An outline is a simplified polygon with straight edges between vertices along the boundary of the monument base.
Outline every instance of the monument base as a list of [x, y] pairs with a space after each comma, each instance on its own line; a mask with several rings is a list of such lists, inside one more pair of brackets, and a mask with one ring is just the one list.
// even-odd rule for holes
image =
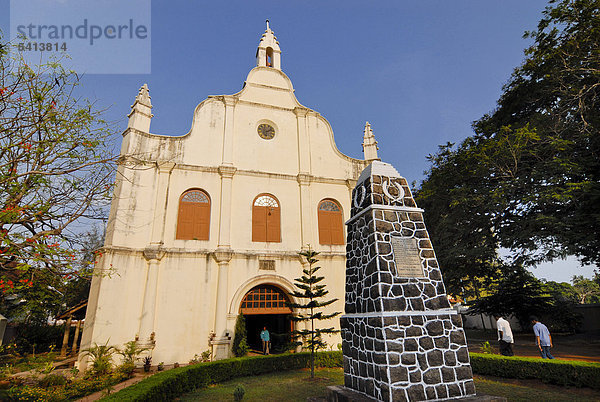
[[344, 386], [383, 401], [399, 401], [440, 400], [472, 396], [477, 394], [473, 383], [467, 346], [460, 316], [453, 309], [438, 310], [347, 314], [341, 317], [344, 363]]
[[[327, 402], [367, 402], [378, 401], [375, 399], [351, 389], [343, 386], [327, 386], [328, 393], [327, 398]], [[447, 400], [470, 402], [506, 402], [507, 398], [488, 395], [475, 395], [475, 396], [452, 398]]]

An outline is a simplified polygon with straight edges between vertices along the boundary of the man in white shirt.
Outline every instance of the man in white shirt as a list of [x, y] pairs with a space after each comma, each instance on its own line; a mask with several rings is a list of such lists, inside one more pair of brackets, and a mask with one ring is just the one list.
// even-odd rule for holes
[[514, 342], [513, 336], [509, 322], [500, 316], [495, 314], [494, 317], [497, 321], [497, 326], [499, 346], [500, 353], [505, 356], [514, 356], [514, 353], [512, 349], [512, 345]]

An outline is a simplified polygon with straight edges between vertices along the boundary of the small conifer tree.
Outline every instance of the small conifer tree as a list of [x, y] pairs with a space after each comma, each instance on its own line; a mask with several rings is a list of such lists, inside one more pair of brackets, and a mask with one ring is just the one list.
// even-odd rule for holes
[[298, 303], [289, 303], [289, 307], [299, 310], [298, 314], [292, 317], [293, 322], [305, 322], [310, 321], [311, 329], [295, 330], [291, 333], [294, 339], [303, 338], [311, 351], [311, 378], [314, 378], [314, 353], [316, 349], [326, 347], [326, 343], [322, 339], [322, 334], [332, 334], [340, 331], [333, 328], [315, 328], [315, 320], [319, 321], [330, 319], [340, 314], [340, 312], [325, 314], [318, 310], [335, 302], [339, 299], [324, 300], [324, 298], [329, 292], [325, 289], [327, 285], [319, 284], [324, 278], [316, 275], [320, 267], [314, 265], [319, 261], [315, 258], [319, 253], [313, 250], [309, 246], [308, 250], [300, 252], [299, 255], [305, 258], [308, 264], [308, 268], [303, 270], [303, 276], [295, 279], [294, 285], [297, 289], [290, 294], [298, 299]]
[[246, 355], [249, 349], [247, 342], [247, 333], [245, 323], [245, 319], [243, 314], [239, 314], [236, 321], [235, 327], [235, 331], [233, 343], [233, 352], [236, 357], [242, 357]]

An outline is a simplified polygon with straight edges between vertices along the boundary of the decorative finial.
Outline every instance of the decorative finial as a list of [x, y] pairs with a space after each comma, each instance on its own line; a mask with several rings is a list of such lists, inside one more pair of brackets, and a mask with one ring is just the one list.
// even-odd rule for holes
[[139, 90], [133, 105], [131, 106], [132, 110], [129, 114], [128, 128], [133, 128], [139, 131], [145, 132], [149, 132], [150, 122], [153, 116], [151, 112], [152, 106], [148, 86], [145, 82]]
[[377, 143], [373, 134], [370, 123], [367, 121], [365, 125], [363, 140], [363, 147], [364, 159], [367, 161], [380, 160], [377, 153], [378, 148]]
[[269, 25], [269, 21], [270, 20], [266, 19], [266, 30], [269, 31], [270, 29]]
[[149, 89], [146, 83], [144, 83], [142, 87], [139, 89], [138, 94], [136, 97], [136, 101], [137, 101], [147, 106], [151, 106], [151, 98], [149, 94]]

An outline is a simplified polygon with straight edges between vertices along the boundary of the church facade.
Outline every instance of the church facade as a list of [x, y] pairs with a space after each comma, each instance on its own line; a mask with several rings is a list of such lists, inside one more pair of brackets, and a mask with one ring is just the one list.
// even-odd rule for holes
[[[306, 263], [297, 253], [310, 246], [320, 253], [320, 264], [330, 297], [339, 300], [328, 307], [328, 311], [343, 311], [345, 283], [345, 222], [350, 216], [351, 192], [361, 171], [377, 156], [377, 146], [369, 125], [365, 127], [363, 141], [364, 161], [343, 155], [335, 145], [332, 128], [323, 116], [299, 103], [290, 80], [282, 70], [281, 50], [274, 34], [268, 25], [257, 48], [256, 65], [249, 73], [242, 90], [234, 95], [210, 96], [195, 108], [190, 132], [179, 137], [150, 134], [152, 107], [148, 87], [142, 86], [130, 111], [128, 126], [124, 133], [104, 249], [97, 263], [98, 274], [93, 278], [81, 346], [83, 350], [94, 344], [120, 345], [134, 339], [153, 346], [153, 362], [184, 363], [209, 348], [216, 359], [230, 357], [235, 322], [239, 313], [245, 315], [250, 346], [258, 347], [260, 330], [265, 326], [272, 333], [272, 348], [285, 348], [285, 334], [295, 325], [290, 320], [291, 310], [285, 302], [293, 301], [294, 279], [302, 275]], [[342, 339], [336, 335], [324, 340], [334, 348]], [[339, 328], [339, 318], [318, 325]], [[85, 357], [80, 356], [79, 367], [85, 369]]]

